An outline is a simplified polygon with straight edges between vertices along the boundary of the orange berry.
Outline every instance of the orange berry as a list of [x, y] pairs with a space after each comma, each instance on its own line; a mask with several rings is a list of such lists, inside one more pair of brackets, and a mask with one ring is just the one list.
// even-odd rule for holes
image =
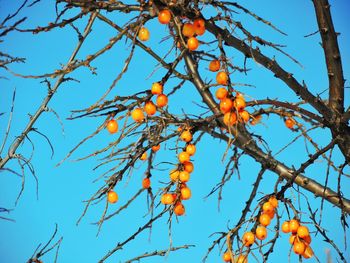
[[240, 117], [244, 123], [247, 123], [249, 121], [250, 117], [249, 113], [247, 111], [243, 110], [244, 111], [239, 112]]
[[156, 107], [152, 101], [149, 101], [145, 103], [144, 110], [145, 111], [147, 115], [154, 115], [156, 112]]
[[155, 82], [154, 84], [153, 82], [151, 89], [151, 93], [154, 95], [159, 95], [163, 93], [163, 85], [161, 83], [157, 82]]
[[243, 109], [246, 107], [246, 103], [243, 97], [238, 97], [234, 100], [233, 104], [235, 108], [239, 111], [245, 110]]
[[271, 196], [268, 201], [271, 203], [274, 208], [277, 208], [278, 206], [278, 201], [276, 197], [275, 196]]
[[298, 220], [294, 219], [293, 219], [289, 221], [289, 227], [291, 232], [293, 233], [297, 233], [297, 231], [300, 225]]
[[113, 203], [112, 204], [117, 202], [118, 200], [118, 195], [115, 191], [111, 190], [107, 193], [107, 199], [109, 203]]
[[222, 71], [221, 71], [217, 73], [216, 79], [217, 83], [223, 85], [227, 85], [228, 83], [228, 76], [226, 72]]
[[182, 34], [187, 37], [192, 37], [194, 35], [195, 31], [195, 30], [194, 26], [190, 23], [186, 23], [185, 25], [184, 23], [182, 30]]
[[285, 121], [285, 124], [287, 128], [292, 129], [293, 129], [293, 128], [295, 124], [295, 120], [291, 118], [287, 118]]
[[215, 59], [216, 60], [212, 60], [209, 64], [209, 70], [213, 72], [216, 72], [220, 69], [221, 65], [219, 60]]
[[262, 207], [262, 210], [266, 213], [272, 213], [274, 210], [274, 208], [270, 202], [265, 202]]
[[110, 119], [107, 123], [107, 126], [106, 127], [108, 131], [112, 134], [117, 132], [118, 130], [118, 124], [116, 120], [112, 119], [111, 121]]
[[169, 205], [172, 204], [175, 200], [174, 196], [172, 194], [168, 193], [164, 194], [163, 194], [161, 198], [161, 203], [165, 205]]
[[192, 173], [194, 169], [194, 166], [192, 162], [185, 162], [183, 163], [184, 169], [184, 170], [188, 172], [188, 173]]
[[222, 88], [220, 88], [216, 91], [216, 95], [215, 93], [217, 99], [222, 100], [226, 98], [228, 94], [228, 93], [227, 89], [220, 87]]
[[304, 243], [299, 241], [295, 241], [293, 246], [293, 250], [296, 254], [301, 255], [303, 254], [306, 248], [305, 244]]
[[258, 226], [256, 229], [256, 230], [255, 234], [257, 239], [262, 240], [264, 240], [267, 236], [267, 231], [265, 227], [263, 226]]
[[183, 187], [181, 190], [181, 199], [186, 200], [190, 199], [191, 195], [191, 191], [190, 188], [186, 187]]
[[270, 224], [271, 220], [271, 219], [268, 215], [263, 213], [263, 214], [260, 215], [259, 219], [259, 223], [264, 226], [268, 226]]
[[171, 18], [171, 14], [169, 10], [168, 9], [164, 9], [160, 11], [158, 15], [158, 21], [162, 24], [168, 24], [170, 22]]
[[254, 243], [255, 239], [255, 235], [251, 232], [247, 232], [243, 235], [242, 239], [244, 246], [248, 246], [247, 247], [252, 245]]
[[237, 117], [236, 113], [232, 112], [228, 112], [224, 114], [224, 116], [223, 120], [224, 124], [228, 126], [232, 126], [237, 123]]
[[192, 139], [192, 135], [190, 131], [188, 130], [186, 130], [182, 132], [180, 136], [181, 140], [185, 141], [186, 142], [190, 142]]
[[307, 259], [313, 257], [314, 253], [311, 247], [310, 246], [306, 246], [305, 250], [302, 255], [303, 257]]
[[144, 178], [142, 182], [142, 187], [146, 189], [150, 188], [151, 183], [149, 178]]
[[157, 152], [160, 148], [160, 144], [156, 145], [151, 147], [153, 148], [151, 148], [153, 152]]
[[186, 152], [191, 156], [193, 156], [195, 154], [196, 150], [196, 146], [193, 144], [188, 144], [186, 147]]
[[294, 234], [292, 234], [289, 239], [289, 242], [292, 246], [296, 240], [297, 236]]
[[143, 41], [147, 41], [149, 39], [150, 35], [150, 34], [147, 28], [143, 27], [139, 30], [138, 35], [139, 40]]
[[264, 214], [266, 214], [272, 219], [273, 219], [275, 214], [275, 210], [272, 210], [272, 212], [264, 212]]
[[144, 161], [147, 160], [147, 152], [145, 152], [141, 155], [140, 160]]
[[308, 236], [309, 236], [309, 231], [307, 227], [305, 226], [299, 226], [297, 230], [297, 233], [300, 238], [304, 238]]
[[222, 258], [224, 262], [231, 262], [231, 256], [229, 251], [227, 251], [223, 254]]
[[282, 232], [287, 233], [291, 232], [290, 231], [289, 221], [285, 221], [285, 223], [284, 221], [281, 227], [282, 231]]
[[185, 183], [189, 181], [190, 177], [190, 176], [189, 172], [185, 171], [181, 171], [179, 174], [179, 177], [180, 181]]
[[185, 211], [185, 208], [182, 203], [177, 203], [174, 208], [174, 212], [177, 216], [181, 216], [184, 215]]
[[195, 29], [195, 33], [200, 36], [204, 34], [205, 32], [205, 21], [203, 19], [199, 18], [197, 19], [195, 19], [193, 23], [194, 29]]
[[175, 170], [171, 170], [169, 176], [170, 174], [170, 179], [174, 182], [178, 180], [179, 178], [179, 176], [180, 172], [178, 170], [174, 169]]
[[179, 162], [182, 163], [190, 161], [190, 155], [186, 152], [181, 152], [178, 156]]
[[145, 117], [143, 112], [141, 108], [138, 108], [134, 109], [131, 115], [132, 119], [136, 122], [141, 122], [143, 121]]
[[156, 100], [157, 106], [162, 107], [166, 106], [168, 103], [168, 97], [166, 95], [162, 94], [158, 95]]
[[311, 242], [311, 238], [309, 234], [308, 236], [306, 236], [302, 239], [308, 244], [312, 243]]
[[229, 98], [225, 98], [223, 99], [222, 99], [219, 106], [220, 106], [220, 108], [221, 112], [225, 114], [225, 113], [229, 112], [232, 108], [233, 104], [231, 99]]
[[248, 255], [239, 255], [236, 260], [236, 263], [248, 263]]
[[194, 51], [195, 50], [199, 47], [199, 43], [196, 37], [190, 37], [187, 41], [187, 46], [190, 51]]

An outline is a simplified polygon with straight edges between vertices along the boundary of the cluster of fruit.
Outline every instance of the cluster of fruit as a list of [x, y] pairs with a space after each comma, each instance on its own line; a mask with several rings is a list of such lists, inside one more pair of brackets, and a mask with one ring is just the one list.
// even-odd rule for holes
[[282, 232], [287, 233], [291, 233], [291, 235], [289, 241], [290, 243], [293, 247], [293, 251], [298, 255], [300, 255], [307, 259], [312, 257], [314, 253], [313, 252], [312, 248], [310, 247], [311, 239], [310, 235], [309, 230], [307, 227], [300, 224], [299, 220], [295, 219], [292, 219], [292, 220], [284, 222], [281, 227], [282, 228]]
[[186, 143], [184, 149], [185, 150], [178, 154], [178, 160], [179, 162], [176, 169], [170, 171], [170, 179], [176, 184], [176, 188], [175, 192], [171, 193], [164, 193], [161, 198], [161, 202], [166, 205], [170, 205], [174, 204], [174, 213], [178, 216], [182, 216], [185, 212], [185, 208], [183, 204], [182, 205], [182, 200], [186, 200], [190, 199], [191, 195], [191, 191], [186, 183], [190, 180], [190, 175], [194, 169], [194, 164], [190, 161], [190, 157], [194, 155], [196, 151], [196, 148], [194, 144], [191, 144], [192, 138], [193, 137], [190, 129], [188, 127], [182, 131], [182, 128], [178, 128], [181, 132], [180, 139]]

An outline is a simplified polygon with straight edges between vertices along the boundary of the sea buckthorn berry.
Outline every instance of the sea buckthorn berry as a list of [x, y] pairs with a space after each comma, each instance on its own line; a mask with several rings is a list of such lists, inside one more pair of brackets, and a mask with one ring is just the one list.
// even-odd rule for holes
[[281, 227], [282, 231], [282, 232], [287, 233], [289, 233], [290, 232], [289, 221], [285, 221], [285, 223], [284, 221]]
[[181, 171], [179, 174], [179, 177], [180, 181], [185, 183], [189, 181], [190, 177], [190, 176], [189, 172], [185, 171]]
[[244, 123], [247, 123], [249, 121], [250, 117], [249, 113], [247, 111], [243, 110], [244, 111], [239, 112], [239, 115], [241, 119]]
[[305, 226], [299, 226], [297, 230], [297, 233], [300, 238], [304, 238], [308, 236], [309, 236], [309, 231], [307, 227]]
[[231, 256], [229, 251], [227, 251], [223, 254], [222, 258], [224, 262], [231, 262]]
[[135, 109], [134, 109], [131, 115], [132, 119], [136, 122], [140, 122], [139, 123], [143, 121], [145, 117], [143, 112], [141, 108], [137, 108]]
[[161, 83], [157, 82], [155, 82], [154, 84], [153, 82], [151, 89], [151, 93], [154, 95], [159, 95], [163, 93], [163, 85]]
[[290, 220], [289, 223], [290, 231], [293, 233], [297, 233], [297, 231], [300, 225], [298, 220], [294, 219]]
[[107, 198], [108, 202], [113, 204], [117, 202], [118, 200], [118, 195], [115, 191], [111, 190], [107, 193]]
[[271, 220], [271, 218], [266, 214], [262, 213], [259, 218], [259, 223], [264, 226], [268, 226], [270, 224]]
[[251, 232], [248, 232], [244, 233], [244, 234], [242, 238], [243, 245], [247, 247], [252, 245], [254, 243], [255, 239], [255, 235]]
[[297, 239], [297, 236], [294, 234], [292, 234], [289, 239], [289, 242], [292, 246], [294, 244]]
[[173, 195], [169, 193], [166, 193], [162, 195], [161, 199], [161, 203], [165, 205], [169, 205], [173, 203], [175, 200], [174, 196]]
[[303, 257], [307, 259], [313, 257], [314, 253], [311, 247], [307, 245], [303, 254], [302, 255]]
[[181, 140], [185, 141], [186, 142], [190, 142], [192, 139], [192, 133], [188, 130], [186, 130], [182, 132], [180, 136]]
[[179, 179], [179, 174], [180, 172], [178, 170], [174, 169], [175, 170], [171, 170], [169, 176], [170, 174], [170, 177], [171, 181], [175, 182], [176, 181]]
[[221, 66], [220, 61], [216, 59], [214, 60], [212, 60], [209, 64], [209, 70], [213, 72], [215, 72], [219, 71], [219, 70]]
[[194, 26], [190, 23], [186, 23], [185, 25], [184, 23], [182, 30], [182, 34], [187, 37], [192, 37], [194, 35], [195, 31], [195, 30]]
[[181, 152], [178, 156], [179, 162], [182, 163], [190, 161], [190, 155], [186, 152]]
[[270, 213], [274, 211], [274, 208], [270, 202], [265, 202], [262, 207], [262, 210], [266, 213]]
[[183, 204], [179, 202], [179, 203], [176, 204], [174, 208], [174, 212], [177, 216], [181, 216], [184, 215], [185, 211], [185, 208]]
[[197, 50], [198, 46], [199, 48], [199, 43], [197, 38], [195, 37], [190, 37], [187, 41], [187, 46], [190, 51], [193, 51]]
[[153, 148], [151, 148], [153, 152], [157, 152], [160, 148], [160, 144], [156, 145], [151, 147]]
[[256, 230], [255, 234], [257, 239], [262, 240], [264, 240], [267, 236], [267, 231], [265, 227], [263, 226], [258, 226], [256, 229]]
[[149, 101], [145, 103], [144, 110], [146, 113], [146, 114], [151, 116], [155, 114], [156, 112], [156, 107], [152, 101]]
[[312, 243], [311, 242], [311, 237], [309, 234], [308, 236], [306, 236], [302, 239], [308, 244]]
[[147, 28], [143, 27], [139, 30], [138, 35], [138, 37], [140, 41], [147, 41], [149, 39], [150, 35], [150, 34]]
[[228, 76], [226, 72], [222, 71], [221, 71], [217, 73], [216, 79], [217, 83], [223, 85], [227, 85], [228, 83]]
[[294, 243], [293, 248], [293, 250], [296, 254], [301, 255], [303, 254], [306, 248], [305, 244], [302, 242], [296, 240]]
[[232, 112], [228, 112], [224, 114], [224, 116], [223, 120], [224, 124], [228, 126], [232, 126], [236, 124], [237, 122], [237, 117], [236, 113]]
[[270, 211], [272, 212], [264, 212], [264, 214], [266, 214], [272, 219], [273, 219], [275, 214], [275, 210]]
[[150, 188], [151, 182], [149, 178], [144, 178], [142, 182], [142, 187], [146, 189]]
[[145, 152], [141, 155], [140, 160], [144, 161], [147, 160], [147, 152]]
[[196, 150], [196, 146], [193, 144], [188, 144], [186, 147], [186, 152], [191, 156], [193, 156], [195, 154]]
[[162, 24], [168, 24], [170, 22], [171, 18], [171, 14], [169, 10], [168, 9], [164, 9], [160, 11], [158, 15], [158, 21]]
[[163, 107], [167, 105], [168, 103], [168, 98], [165, 94], [161, 94], [157, 96], [156, 102], [158, 107]]
[[248, 263], [248, 255], [239, 255], [236, 260], [236, 263]]
[[184, 170], [188, 172], [188, 173], [192, 173], [194, 169], [194, 166], [192, 162], [184, 162], [183, 164]]
[[116, 120], [112, 119], [113, 120], [109, 120], [107, 123], [106, 127], [108, 131], [112, 134], [117, 132], [118, 130], [118, 124]]
[[216, 91], [216, 95], [215, 93], [217, 99], [222, 100], [226, 98], [228, 94], [228, 93], [227, 89], [220, 87], [222, 88], [220, 88]]
[[228, 112], [232, 109], [233, 104], [231, 99], [229, 98], [225, 98], [221, 100], [220, 105], [220, 109], [223, 114], [227, 113]]
[[190, 188], [186, 187], [183, 187], [181, 190], [181, 199], [183, 200], [187, 200], [191, 198], [191, 192]]
[[246, 103], [243, 97], [237, 97], [234, 101], [233, 105], [234, 105], [235, 108], [239, 111], [243, 111], [246, 106]]
[[195, 31], [196, 34], [200, 36], [204, 34], [205, 32], [205, 21], [203, 19], [199, 18], [198, 18], [194, 20], [193, 24]]
[[275, 196], [271, 196], [268, 201], [271, 203], [274, 208], [277, 208], [278, 206], [278, 201], [276, 197]]
[[291, 118], [287, 118], [285, 121], [285, 124], [287, 128], [292, 129], [293, 129], [294, 125], [296, 124], [295, 120]]

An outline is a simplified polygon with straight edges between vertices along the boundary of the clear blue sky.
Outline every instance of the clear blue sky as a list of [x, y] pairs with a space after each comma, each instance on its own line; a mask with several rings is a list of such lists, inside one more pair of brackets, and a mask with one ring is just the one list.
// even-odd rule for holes
[[[100, 235], [96, 237], [97, 227], [89, 223], [99, 219], [104, 207], [104, 202], [91, 208], [78, 227], [76, 223], [84, 208], [82, 201], [87, 199], [102, 185], [103, 181], [93, 182], [104, 170], [92, 170], [99, 160], [91, 159], [80, 162], [67, 161], [61, 167], [54, 167], [77, 142], [91, 133], [103, 122], [104, 118], [90, 118], [67, 121], [71, 110], [85, 108], [96, 102], [121, 69], [130, 49], [123, 41], [91, 65], [97, 67], [97, 75], [93, 76], [85, 69], [80, 69], [71, 75], [81, 83], [72, 82], [62, 85], [49, 106], [59, 114], [64, 124], [64, 136], [59, 123], [53, 114], [47, 113], [41, 116], [35, 127], [48, 136], [54, 145], [55, 153], [51, 160], [51, 150], [43, 138], [34, 133], [29, 136], [35, 146], [32, 162], [39, 180], [39, 199], [36, 198], [35, 179], [25, 170], [25, 190], [16, 207], [15, 201], [21, 186], [21, 179], [7, 172], [0, 173], [0, 207], [14, 209], [8, 216], [17, 222], [0, 221], [0, 262], [12, 263], [25, 261], [30, 257], [38, 244], [47, 241], [57, 222], [63, 241], [59, 255], [59, 262], [95, 262], [117, 243], [124, 240], [142, 224], [148, 221], [146, 193], [139, 197], [127, 210], [104, 224]], [[186, 202], [186, 215], [173, 222], [172, 235], [173, 245], [194, 244], [195, 248], [171, 253], [166, 259], [153, 257], [143, 262], [200, 262], [213, 239], [208, 236], [215, 231], [225, 231], [237, 221], [260, 167], [248, 157], [243, 157], [240, 162], [241, 181], [235, 175], [224, 189], [221, 210], [217, 211], [217, 195], [203, 199], [221, 178], [225, 166], [221, 159], [226, 147], [225, 143], [216, 141], [205, 135], [197, 149], [197, 153], [194, 159], [195, 169], [189, 184], [193, 194], [192, 199]], [[245, 1], [244, 5], [270, 21], [289, 35], [283, 36], [242, 14], [236, 17], [255, 35], [262, 34], [266, 39], [287, 45], [286, 50], [303, 64], [303, 69], [274, 51], [264, 49], [268, 55], [276, 55], [277, 60], [300, 80], [305, 80], [311, 90], [320, 92], [328, 86], [319, 35], [307, 38], [303, 36], [316, 31], [317, 26], [311, 1], [270, 1]], [[40, 35], [11, 33], [0, 46], [3, 52], [27, 58], [26, 64], [11, 65], [11, 70], [24, 74], [39, 74], [51, 72], [67, 61], [77, 40], [74, 29], [69, 27]], [[28, 121], [28, 113], [34, 113], [47, 91], [46, 87], [37, 80], [15, 78], [2, 70], [0, 74], [11, 79], [7, 80], [0, 79], [0, 112], [7, 112], [0, 120], [0, 140], [3, 136], [9, 115], [12, 93], [16, 86], [17, 92], [10, 142], [19, 134]], [[294, 94], [266, 70], [250, 60], [247, 66], [253, 69], [247, 76], [236, 74], [232, 77], [234, 82], [253, 84], [255, 88], [243, 87], [241, 91], [254, 98], [275, 98], [296, 101]], [[137, 49], [129, 70], [111, 94], [127, 94], [146, 89], [166, 72], [162, 69], [149, 77], [157, 63], [141, 50]], [[169, 239], [165, 217], [154, 225], [150, 242], [149, 232], [145, 232], [112, 257], [109, 262], [122, 262], [144, 252], [169, 248]], [[335, 28], [340, 33], [339, 42], [343, 60], [345, 79], [350, 78], [350, 31], [348, 25], [349, 4], [347, 0], [331, 1]], [[256, 126], [253, 131], [264, 136], [274, 152], [296, 135], [285, 128], [281, 119], [271, 117], [264, 120], [264, 125]], [[45, 1], [19, 15], [29, 17], [20, 28], [32, 28], [38, 25], [44, 26], [55, 18], [55, 7], [51, 1]], [[138, 163], [131, 176], [116, 186], [121, 201], [109, 208], [112, 212], [125, 203], [139, 188], [146, 168], [146, 164]], [[197, 113], [202, 110], [192, 102], [201, 102], [192, 85], [188, 84], [170, 99], [170, 111], [179, 112], [180, 107], [188, 112]], [[77, 57], [83, 58], [104, 46], [116, 32], [97, 21], [90, 37]], [[343, 234], [339, 219], [339, 211], [325, 203], [324, 226], [331, 231], [330, 235], [344, 251]], [[163, 55], [171, 44], [170, 40], [160, 44], [160, 39], [167, 35], [166, 27], [159, 25], [156, 19], [146, 24], [151, 33], [151, 40], [147, 43]], [[109, 143], [116, 137], [105, 131], [76, 152], [71, 160], [85, 155]], [[302, 140], [278, 156], [288, 165], [298, 165], [306, 159]], [[289, 246], [287, 235], [281, 235], [269, 262], [288, 262]], [[331, 247], [318, 236], [313, 238], [312, 246], [321, 262], [325, 262], [325, 250]], [[266, 173], [258, 197], [271, 193], [277, 175]], [[175, 152], [162, 147], [157, 155], [156, 162], [168, 161], [176, 162]], [[4, 17], [18, 6], [19, 1], [0, 1], [0, 18]], [[154, 171], [153, 183], [155, 190], [162, 185], [158, 182], [167, 180], [170, 166], [162, 165], [167, 171]], [[324, 182], [326, 165], [321, 162], [317, 168], [307, 170], [307, 174]], [[313, 135], [321, 145], [326, 145], [329, 134], [322, 132]], [[242, 55], [230, 50], [229, 55], [237, 65], [242, 65]], [[220, 251], [216, 248], [207, 262], [221, 262]], [[20, 153], [29, 157], [32, 146], [27, 142], [20, 149]], [[208, 66], [203, 63], [200, 68], [207, 80], [216, 77], [204, 68]], [[350, 196], [349, 179], [343, 179], [343, 194]], [[111, 19], [120, 25], [128, 19], [112, 13]], [[334, 189], [337, 175], [333, 172], [329, 185]], [[321, 201], [308, 194], [315, 209]], [[333, 157], [338, 165], [342, 160], [336, 150]], [[52, 252], [44, 258], [45, 262], [52, 262], [54, 256]], [[8, 167], [19, 171], [17, 163], [13, 160]], [[291, 262], [298, 262], [297, 256], [291, 255]], [[87, 20], [77, 24], [82, 29]], [[177, 82], [171, 81], [165, 91]], [[350, 258], [349, 249], [345, 255]], [[349, 97], [346, 101], [349, 106]]]

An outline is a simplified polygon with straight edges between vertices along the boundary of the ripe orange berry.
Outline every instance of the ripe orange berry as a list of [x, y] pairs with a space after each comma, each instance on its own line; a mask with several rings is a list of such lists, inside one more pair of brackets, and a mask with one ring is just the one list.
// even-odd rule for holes
[[141, 155], [140, 160], [144, 161], [147, 160], [147, 152], [145, 152]]
[[259, 223], [264, 226], [268, 226], [270, 224], [271, 220], [271, 219], [268, 215], [263, 213], [263, 214], [260, 215], [259, 219]]
[[185, 162], [183, 163], [184, 169], [184, 170], [188, 172], [188, 173], [192, 173], [194, 169], [194, 166], [192, 162]]
[[168, 97], [166, 95], [162, 94], [158, 95], [156, 100], [157, 106], [162, 107], [166, 106], [168, 103]]
[[190, 155], [186, 152], [181, 152], [178, 156], [179, 162], [182, 163], [190, 161]]
[[306, 248], [305, 244], [304, 243], [299, 241], [295, 241], [293, 246], [293, 250], [296, 254], [301, 255], [303, 254]]
[[175, 170], [171, 170], [169, 176], [170, 174], [170, 177], [171, 181], [175, 182], [176, 181], [180, 178], [179, 177], [180, 172], [178, 170], [174, 169]]
[[194, 29], [195, 29], [195, 33], [200, 36], [204, 34], [205, 32], [205, 23], [203, 19], [199, 18], [197, 19], [195, 19], [193, 23]]
[[270, 202], [265, 202], [262, 207], [262, 210], [266, 213], [272, 213], [274, 210], [274, 208]]
[[243, 109], [246, 107], [246, 103], [243, 97], [238, 97], [234, 100], [234, 104], [233, 102], [235, 108], [239, 111], [245, 110]]
[[153, 152], [157, 152], [160, 148], [160, 144], [156, 145], [151, 147], [153, 148], [151, 148]]
[[228, 126], [232, 126], [237, 123], [237, 117], [236, 113], [232, 112], [228, 112], [224, 114], [224, 116], [223, 120], [224, 124]]
[[292, 246], [294, 244], [297, 239], [297, 236], [294, 234], [292, 234], [289, 239], [289, 242]]
[[220, 88], [216, 91], [216, 95], [215, 93], [217, 99], [222, 100], [226, 98], [228, 94], [228, 93], [227, 89], [220, 87], [222, 88]]
[[219, 60], [215, 59], [216, 60], [212, 60], [209, 64], [209, 70], [213, 72], [216, 72], [220, 69], [221, 65]]
[[173, 195], [169, 193], [166, 193], [162, 195], [161, 199], [161, 203], [165, 205], [169, 205], [173, 203], [175, 200], [174, 196]]
[[151, 89], [151, 93], [154, 95], [159, 95], [163, 93], [163, 85], [161, 83], [157, 82], [155, 82], [154, 84], [153, 82]]
[[228, 83], [228, 76], [226, 72], [222, 71], [221, 71], [217, 73], [216, 79], [217, 83], [223, 85], [227, 85]]
[[219, 106], [220, 106], [220, 108], [221, 112], [225, 114], [225, 113], [229, 112], [232, 108], [233, 104], [231, 99], [229, 98], [225, 98], [223, 99], [222, 99]]
[[273, 219], [275, 214], [275, 210], [272, 210], [272, 212], [264, 212], [264, 214], [266, 214], [272, 219]]
[[268, 201], [271, 203], [274, 208], [277, 208], [278, 206], [278, 201], [276, 197], [275, 196], [271, 196]]
[[196, 37], [190, 37], [187, 41], [187, 46], [190, 51], [194, 51], [195, 50], [199, 47], [199, 43]]
[[168, 9], [164, 9], [160, 11], [158, 15], [158, 21], [162, 24], [168, 24], [170, 22], [171, 18], [171, 14], [169, 10]]
[[230, 251], [226, 251], [223, 255], [222, 258], [224, 262], [231, 262], [231, 256], [229, 252]]
[[302, 239], [308, 244], [312, 243], [311, 242], [311, 238], [310, 235], [307, 236]]
[[139, 40], [143, 41], [147, 41], [149, 39], [150, 35], [150, 34], [147, 28], [143, 27], [139, 30], [138, 35]]
[[155, 114], [156, 112], [156, 107], [152, 101], [149, 101], [145, 103], [144, 110], [146, 113], [146, 114], [151, 116]]
[[248, 232], [244, 233], [244, 234], [242, 238], [243, 244], [243, 245], [249, 247], [247, 246], [251, 246], [254, 243], [255, 239], [255, 235], [251, 232]]
[[174, 212], [177, 216], [181, 216], [184, 215], [185, 211], [185, 208], [182, 203], [180, 203], [180, 202], [176, 204], [174, 208]]
[[151, 183], [149, 178], [144, 178], [142, 182], [142, 187], [146, 189], [150, 188]]
[[191, 37], [194, 35], [195, 31], [195, 30], [194, 26], [190, 23], [187, 23], [183, 25], [182, 32], [183, 35], [190, 38]]
[[186, 142], [190, 142], [192, 139], [192, 135], [190, 131], [188, 130], [186, 130], [182, 132], [180, 136], [181, 140], [185, 141]]
[[185, 183], [189, 181], [190, 177], [190, 176], [189, 172], [185, 171], [181, 171], [179, 174], [179, 178], [181, 182]]
[[243, 110], [244, 111], [239, 112], [240, 117], [244, 123], [247, 123], [249, 121], [250, 117], [249, 113], [247, 111]]
[[239, 255], [236, 260], [236, 263], [248, 263], [248, 255]]
[[117, 202], [118, 200], [118, 195], [115, 191], [111, 190], [107, 193], [107, 199], [109, 203], [113, 203], [112, 204]]
[[262, 240], [264, 240], [267, 236], [267, 231], [265, 227], [263, 226], [258, 226], [256, 229], [256, 230], [255, 234], [257, 239]]
[[186, 187], [183, 187], [181, 190], [181, 199], [186, 200], [190, 199], [191, 195], [191, 191], [190, 188]]
[[293, 233], [297, 233], [297, 231], [300, 225], [298, 220], [294, 219], [293, 219], [289, 221], [289, 227], [291, 232]]
[[282, 232], [287, 233], [289, 233], [290, 232], [289, 221], [285, 221], [285, 223], [284, 221], [281, 227], [282, 231]]
[[297, 230], [297, 233], [300, 238], [304, 238], [308, 236], [309, 236], [309, 231], [307, 227], [305, 226], [299, 226]]
[[196, 146], [193, 144], [188, 144], [186, 147], [186, 152], [191, 156], [193, 156], [195, 154], [196, 150]]
[[118, 130], [118, 124], [116, 120], [112, 119], [113, 120], [109, 120], [107, 123], [107, 127], [106, 125], [108, 131], [112, 134], [117, 132]]
[[313, 257], [314, 253], [311, 247], [307, 245], [303, 254], [302, 255], [303, 257], [307, 259]]
[[138, 108], [134, 109], [131, 116], [134, 121], [137, 122], [141, 122], [143, 121], [145, 117], [143, 112], [141, 108]]
[[292, 129], [293, 129], [293, 128], [295, 124], [295, 120], [291, 118], [287, 118], [285, 121], [285, 124], [287, 128]]

